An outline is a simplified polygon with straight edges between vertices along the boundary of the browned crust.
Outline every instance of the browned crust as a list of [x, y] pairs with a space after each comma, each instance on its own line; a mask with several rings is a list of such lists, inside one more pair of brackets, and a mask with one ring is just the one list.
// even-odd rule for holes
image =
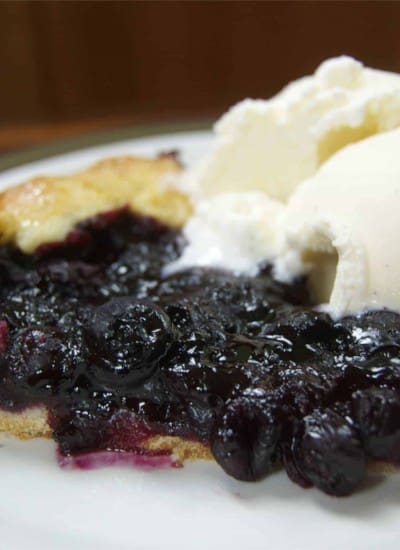
[[0, 238], [2, 242], [14, 242], [25, 252], [31, 252], [40, 244], [64, 239], [67, 233], [79, 222], [99, 213], [127, 205], [133, 210], [145, 215], [151, 215], [173, 226], [181, 226], [191, 214], [191, 206], [188, 197], [165, 183], [167, 179], [176, 176], [181, 169], [179, 162], [172, 156], [163, 155], [155, 159], [135, 157], [121, 157], [105, 159], [87, 169], [72, 175], [51, 177], [41, 176], [6, 190], [0, 194]]
[[[4, 432], [11, 434], [20, 439], [30, 439], [40, 437], [51, 438], [52, 432], [47, 419], [48, 415], [45, 407], [36, 407], [17, 413], [5, 411], [0, 411], [0, 432]], [[199, 442], [188, 440], [173, 436], [164, 436], [159, 435], [151, 437], [147, 440], [143, 442], [141, 447], [146, 451], [171, 453], [178, 461], [204, 459], [211, 459], [212, 457], [209, 448], [205, 445]]]
[[144, 445], [144, 449], [151, 451], [164, 451], [173, 454], [179, 461], [183, 462], [186, 460], [212, 459], [211, 453], [208, 447], [202, 443], [183, 439], [178, 437], [170, 436], [152, 436]]
[[47, 410], [43, 407], [37, 407], [16, 413], [7, 411], [0, 411], [0, 431], [12, 434], [13, 435], [20, 439], [29, 439], [37, 437], [51, 437], [52, 432], [47, 420]]

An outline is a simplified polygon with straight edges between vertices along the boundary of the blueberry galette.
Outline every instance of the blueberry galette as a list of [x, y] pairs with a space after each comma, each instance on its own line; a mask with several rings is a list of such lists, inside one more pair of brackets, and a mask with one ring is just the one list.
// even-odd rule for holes
[[211, 268], [193, 268], [166, 276], [164, 267], [178, 258], [186, 242], [180, 228], [190, 215], [192, 209], [186, 195], [163, 186], [163, 176], [181, 169], [173, 156], [165, 155], [153, 160], [134, 158], [110, 159], [71, 177], [39, 178], [6, 191], [0, 197], [0, 226], [2, 242], [0, 249], [0, 428], [23, 438], [48, 435], [56, 440], [61, 460], [82, 457], [105, 451], [151, 458], [171, 456], [175, 465], [189, 458], [214, 458], [229, 475], [241, 480], [259, 480], [281, 464], [292, 480], [303, 486], [314, 486], [334, 496], [353, 492], [364, 478], [370, 461], [396, 464], [400, 459], [400, 317], [393, 312], [377, 311], [336, 320], [312, 308], [305, 278], [286, 285], [275, 280], [269, 265], [263, 265], [254, 278]]

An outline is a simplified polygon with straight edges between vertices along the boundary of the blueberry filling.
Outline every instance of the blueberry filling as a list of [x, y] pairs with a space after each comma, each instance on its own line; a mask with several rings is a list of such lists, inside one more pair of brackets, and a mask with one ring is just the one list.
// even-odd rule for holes
[[400, 463], [400, 315], [387, 311], [370, 312], [337, 321], [313, 309], [304, 279], [287, 286], [274, 280], [269, 265], [262, 266], [257, 276], [249, 277], [212, 269], [193, 269], [163, 278], [163, 267], [178, 257], [184, 244], [181, 232], [123, 209], [92, 218], [78, 225], [63, 242], [44, 245], [30, 256], [9, 245], [0, 247], [0, 408], [16, 412], [33, 405], [46, 405], [55, 439], [63, 456], [77, 455], [89, 451], [137, 451], [151, 435], [175, 435], [206, 444], [226, 473], [240, 480], [258, 480], [282, 463], [292, 480], [304, 487], [314, 486], [329, 494], [345, 496], [356, 489], [364, 477], [368, 458]]

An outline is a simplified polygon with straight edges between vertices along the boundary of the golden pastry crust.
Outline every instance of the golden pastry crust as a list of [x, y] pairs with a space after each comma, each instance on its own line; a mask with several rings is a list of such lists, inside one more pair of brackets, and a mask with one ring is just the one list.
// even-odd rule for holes
[[[34, 407], [18, 413], [4, 411], [0, 411], [0, 432], [5, 432], [11, 434], [20, 439], [30, 439], [38, 437], [51, 438], [52, 432], [51, 428], [48, 423], [48, 414], [45, 407]], [[211, 453], [208, 447], [199, 442], [186, 440], [173, 436], [153, 436], [142, 442], [141, 447], [144, 451], [163, 452], [170, 453], [179, 461], [203, 459], [212, 459]]]
[[41, 244], [63, 240], [69, 231], [79, 222], [100, 213], [127, 205], [134, 211], [155, 217], [173, 226], [181, 226], [191, 214], [190, 202], [186, 195], [165, 185], [165, 180], [181, 170], [179, 162], [171, 155], [164, 155], [154, 159], [131, 157], [121, 157], [105, 159], [87, 169], [72, 175], [51, 177], [46, 176], [38, 177], [6, 190], [0, 194], [0, 237], [2, 242], [14, 242], [23, 252], [31, 253]]
[[9, 433], [21, 439], [29, 439], [37, 437], [51, 437], [52, 431], [48, 423], [47, 416], [47, 410], [43, 407], [34, 407], [21, 412], [0, 411], [0, 432], [4, 432]]

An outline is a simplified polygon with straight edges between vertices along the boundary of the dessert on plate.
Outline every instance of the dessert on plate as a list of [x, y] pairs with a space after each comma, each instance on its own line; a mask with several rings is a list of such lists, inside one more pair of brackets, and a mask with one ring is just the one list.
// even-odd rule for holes
[[246, 482], [260, 479], [281, 465], [295, 483], [339, 496], [355, 492], [371, 467], [391, 472], [400, 461], [400, 265], [396, 242], [400, 221], [400, 76], [366, 68], [352, 58], [343, 57], [325, 61], [313, 75], [294, 82], [269, 101], [247, 100], [234, 107], [217, 123], [212, 148], [198, 164], [184, 169], [174, 154], [163, 154], [153, 159], [130, 157], [107, 159], [72, 176], [35, 178], [0, 194], [0, 429], [22, 438], [45, 436], [56, 440], [60, 464], [83, 466], [112, 457], [135, 457], [137, 463], [180, 465], [185, 459], [214, 458], [229, 475]]

